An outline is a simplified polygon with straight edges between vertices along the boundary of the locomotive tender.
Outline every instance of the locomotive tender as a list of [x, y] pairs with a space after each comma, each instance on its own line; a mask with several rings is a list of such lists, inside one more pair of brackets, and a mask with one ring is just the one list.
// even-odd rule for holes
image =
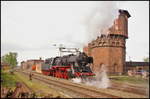
[[72, 78], [79, 77], [83, 78], [89, 76], [93, 76], [95, 75], [92, 71], [90, 67], [93, 63], [93, 59], [92, 57], [88, 57], [84, 52], [79, 52], [79, 53], [75, 55], [76, 54], [71, 54], [57, 57], [51, 58], [46, 59], [44, 63], [42, 64], [41, 69], [43, 74], [46, 75], [53, 76], [55, 77], [67, 79]]

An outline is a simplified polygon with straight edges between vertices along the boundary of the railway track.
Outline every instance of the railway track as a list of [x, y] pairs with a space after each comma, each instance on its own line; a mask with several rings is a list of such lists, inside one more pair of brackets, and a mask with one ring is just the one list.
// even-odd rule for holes
[[[83, 87], [76, 84], [67, 83], [60, 81], [55, 80], [46, 78], [40, 75], [36, 74], [34, 74], [33, 78], [37, 80], [41, 81], [47, 84], [59, 87], [59, 88], [64, 90], [68, 90], [68, 91], [73, 93], [76, 94], [77, 99], [78, 98], [101, 98], [99, 97], [106, 98], [122, 98], [114, 95], [113, 95], [105, 93], [92, 89]], [[25, 72], [20, 72], [27, 75], [29, 75], [29, 73]]]
[[[138, 87], [133, 85], [123, 84], [124, 83], [119, 84], [121, 83], [116, 83], [112, 82], [110, 87], [108, 89], [114, 90], [114, 91], [116, 90], [124, 92], [131, 93], [144, 96], [148, 96], [148, 93], [146, 89], [142, 87]], [[68, 80], [66, 81], [67, 80], [57, 78], [55, 78], [47, 76], [42, 75], [39, 73], [34, 72], [34, 75], [41, 76], [38, 78], [37, 79], [41, 78], [41, 80], [44, 76], [44, 80], [46, 78], [47, 80], [51, 80], [52, 83], [52, 81], [56, 82], [56, 79], [57, 79], [57, 84], [58, 82], [62, 84], [60, 85], [56, 85], [54, 86], [59, 86], [60, 88], [66, 84], [67, 84], [66, 87], [68, 84], [67, 82], [69, 82]], [[84, 97], [86, 96], [89, 97], [93, 97], [91, 96], [85, 95], [82, 92], [83, 91], [79, 92], [78, 90], [91, 90], [95, 93], [99, 93], [98, 88], [94, 88], [98, 90], [93, 90], [89, 88], [82, 87], [80, 86], [81, 84], [80, 85], [76, 83], [69, 83], [69, 87], [70, 86], [72, 86], [70, 90], [72, 90], [72, 88], [76, 89], [77, 86], [78, 88], [79, 89], [76, 91], [73, 92], [75, 93], [79, 93], [77, 96], [79, 96], [80, 93], [81, 93], [83, 94], [82, 96], [81, 97], [85, 96]], [[120, 98], [116, 95], [117, 96], [113, 95], [107, 95], [108, 93], [107, 94], [103, 92], [99, 92], [102, 94], [97, 95], [99, 96], [93, 94], [92, 92], [91, 95], [92, 93], [94, 98], [95, 97], [104, 97], [109, 96], [107, 97], [111, 96], [109, 97]], [[88, 93], [90, 92], [86, 92], [85, 94]], [[63, 89], [65, 89], [64, 87]], [[53, 79], [55, 80], [52, 80]]]
[[125, 84], [124, 83], [114, 82], [113, 83], [113, 84], [120, 85], [120, 86], [124, 86], [125, 85], [125, 86], [133, 88], [141, 89], [145, 89], [147, 87], [138, 86], [125, 83]]
[[109, 86], [108, 89], [118, 90], [126, 92], [128, 92], [132, 93], [146, 96], [147, 94], [146, 89], [142, 87], [138, 87], [129, 85], [124, 85], [126, 84], [122, 85], [124, 84], [112, 83], [110, 88]]

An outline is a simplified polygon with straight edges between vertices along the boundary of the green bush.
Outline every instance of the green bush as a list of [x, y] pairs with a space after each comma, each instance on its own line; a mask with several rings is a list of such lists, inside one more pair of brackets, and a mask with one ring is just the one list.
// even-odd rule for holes
[[15, 75], [12, 75], [8, 72], [1, 71], [1, 85], [5, 87], [15, 87], [17, 80], [15, 77]]

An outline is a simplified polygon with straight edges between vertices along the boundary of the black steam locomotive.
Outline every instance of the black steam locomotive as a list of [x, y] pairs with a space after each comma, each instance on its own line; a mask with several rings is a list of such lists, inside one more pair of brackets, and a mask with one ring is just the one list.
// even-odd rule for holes
[[91, 71], [90, 65], [91, 66], [93, 62], [93, 58], [92, 57], [88, 57], [84, 52], [79, 52], [77, 55], [73, 54], [66, 55], [61, 57], [50, 58], [46, 59], [44, 64], [42, 66], [42, 73], [46, 75], [54, 76], [55, 77], [67, 79], [69, 78], [80, 77], [84, 77], [96, 75]]

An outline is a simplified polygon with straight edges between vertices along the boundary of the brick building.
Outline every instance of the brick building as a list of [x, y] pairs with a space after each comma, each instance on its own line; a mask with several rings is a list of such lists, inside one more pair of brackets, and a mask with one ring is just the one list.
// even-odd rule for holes
[[123, 72], [125, 69], [125, 62], [126, 48], [125, 43], [126, 45], [126, 40], [128, 37], [128, 19], [130, 16], [130, 14], [125, 10], [121, 10], [120, 8], [118, 18], [114, 20], [113, 27], [112, 25], [109, 29], [108, 27], [108, 33], [107, 35], [101, 34], [103, 35], [98, 36], [96, 40], [94, 40], [87, 45], [89, 46], [85, 46], [83, 49], [84, 52], [88, 54], [88, 56], [92, 56], [94, 60], [94, 65], [91, 67], [94, 72], [96, 72], [100, 71], [101, 66], [103, 66], [103, 65], [107, 67], [107, 72], [110, 73], [123, 73]]
[[31, 70], [33, 66], [35, 66], [44, 62], [44, 60], [40, 59], [34, 59], [32, 60], [27, 60], [26, 62], [24, 61], [21, 62], [21, 67], [22, 69]]
[[129, 61], [127, 62], [126, 63], [126, 71], [130, 70], [137, 71], [141, 70], [148, 71], [149, 71], [149, 62], [137, 62], [133, 61]]

